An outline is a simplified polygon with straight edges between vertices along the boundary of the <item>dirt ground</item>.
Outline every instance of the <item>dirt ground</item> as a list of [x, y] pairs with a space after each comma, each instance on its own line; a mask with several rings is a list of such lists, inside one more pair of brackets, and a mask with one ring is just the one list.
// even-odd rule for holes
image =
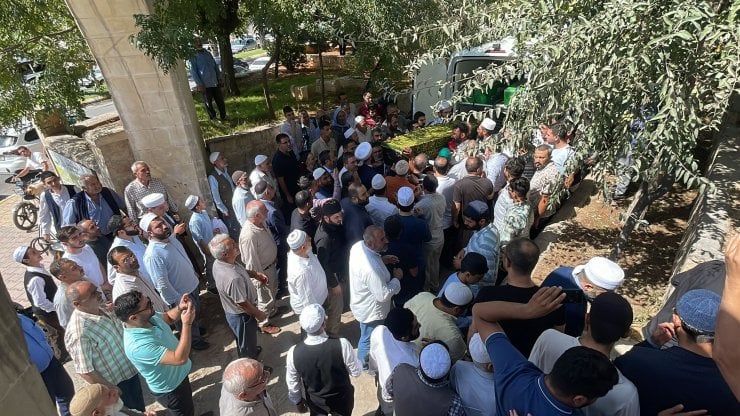
[[[635, 319], [632, 327], [638, 331], [659, 310], [676, 253], [686, 227], [696, 192], [676, 185], [672, 192], [665, 195], [653, 204], [645, 215], [646, 226], [634, 231], [618, 262], [626, 272], [625, 282], [618, 292], [629, 300], [633, 307]], [[565, 235], [551, 245], [540, 259], [534, 277], [539, 281], [545, 278], [548, 272], [562, 265], [571, 266], [583, 264], [595, 256], [608, 256], [620, 230], [620, 214], [627, 208], [629, 200], [615, 206], [605, 201], [599, 193], [594, 193], [582, 208], [576, 208], [577, 215], [565, 224]]]
[[[677, 187], [653, 205], [646, 215], [647, 226], [635, 231], [618, 262], [626, 271], [626, 281], [620, 292], [630, 300], [635, 311], [634, 338], [639, 338], [639, 330], [655, 312], [659, 309], [674, 258], [684, 231], [696, 192]], [[558, 240], [551, 244], [540, 260], [534, 276], [537, 281], [543, 279], [549, 271], [559, 266], [583, 264], [591, 257], [608, 254], [619, 232], [619, 215], [629, 202], [615, 206], [605, 203], [599, 194], [593, 193], [580, 208], [576, 208], [576, 217], [565, 223], [565, 231]], [[207, 340], [212, 344], [209, 350], [192, 352], [193, 370], [190, 375], [197, 415], [217, 415], [221, 376], [224, 367], [236, 357], [234, 338], [226, 322], [217, 296], [202, 292], [203, 314], [202, 325], [208, 328]], [[290, 310], [287, 297], [279, 301], [282, 313], [273, 322], [284, 330], [276, 336], [258, 334], [258, 344], [264, 348], [260, 359], [274, 370], [267, 389], [280, 414], [297, 415], [295, 407], [288, 401], [285, 380], [285, 357], [289, 348], [300, 340], [297, 318]], [[372, 377], [364, 373], [353, 381], [355, 388], [355, 415], [371, 416], [377, 407], [376, 388]], [[349, 311], [343, 315], [341, 334], [355, 345], [359, 336], [359, 327]], [[151, 397], [146, 397], [148, 403], [154, 403]]]

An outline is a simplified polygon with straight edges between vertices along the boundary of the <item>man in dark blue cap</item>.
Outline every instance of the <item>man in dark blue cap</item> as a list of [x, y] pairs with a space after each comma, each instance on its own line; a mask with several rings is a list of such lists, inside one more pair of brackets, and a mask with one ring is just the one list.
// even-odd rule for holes
[[490, 221], [489, 208], [487, 203], [477, 200], [469, 203], [462, 212], [464, 228], [475, 231], [466, 245], [452, 260], [456, 270], [459, 270], [462, 259], [468, 252], [476, 252], [486, 257], [488, 267], [488, 271], [483, 278], [478, 284], [481, 286], [489, 286], [495, 284], [497, 279], [499, 256], [499, 233]]
[[[624, 375], [634, 383], [638, 390], [640, 401], [641, 414], [652, 415], [678, 404], [683, 405], [684, 411], [707, 410], [707, 414], [716, 415], [740, 415], [740, 403], [735, 398], [712, 358], [716, 319], [720, 303], [720, 295], [705, 289], [696, 289], [687, 292], [678, 300], [671, 322], [660, 323], [649, 339], [637, 345], [623, 356], [615, 360], [615, 364]], [[675, 337], [678, 341], [678, 346], [661, 350], [660, 347]]]

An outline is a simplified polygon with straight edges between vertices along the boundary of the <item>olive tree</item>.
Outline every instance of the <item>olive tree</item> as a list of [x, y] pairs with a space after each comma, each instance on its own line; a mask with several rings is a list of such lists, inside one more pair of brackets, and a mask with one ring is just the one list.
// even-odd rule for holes
[[[0, 30], [0, 126], [15, 122], [24, 117], [30, 118], [37, 110], [65, 115], [73, 113], [81, 114], [82, 92], [76, 82], [90, 73], [94, 60], [64, 1], [60, 0], [37, 1], [27, 0], [6, 0], [0, 7], [0, 21], [4, 22]], [[31, 73], [30, 66], [37, 70], [35, 74]]]
[[[700, 132], [716, 129], [726, 111], [731, 94], [737, 92], [740, 58], [739, 1], [673, 0], [658, 2], [635, 0], [588, 1], [576, 0], [546, 0], [534, 1], [511, 0], [484, 4], [456, 1], [457, 16], [424, 28], [424, 33], [435, 32], [444, 40], [408, 65], [409, 72], [435, 59], [446, 58], [455, 51], [512, 36], [516, 39], [515, 58], [501, 65], [493, 65], [469, 74], [453, 95], [453, 102], [463, 102], [477, 90], [489, 88], [498, 82], [525, 78], [526, 88], [515, 95], [506, 111], [503, 129], [509, 134], [496, 138], [515, 148], [521, 148], [531, 140], [533, 129], [555, 116], [563, 115], [580, 130], [574, 147], [581, 160], [594, 152], [598, 153], [598, 161], [593, 167], [594, 176], [606, 193], [611, 178], [621, 170], [620, 157], [630, 154], [629, 176], [642, 185], [629, 211], [620, 238], [613, 252], [615, 257], [651, 202], [669, 190], [675, 179], [690, 187], [712, 185], [701, 174], [693, 153]], [[392, 44], [397, 47], [410, 38], [407, 34]], [[461, 116], [482, 118], [485, 114], [470, 112]], [[418, 29], [409, 35], [415, 40], [422, 32]], [[576, 170], [574, 162], [565, 173]], [[491, 109], [489, 115], [495, 115], [499, 110]]]
[[167, 72], [181, 61], [190, 59], [194, 54], [194, 37], [198, 35], [204, 39], [216, 39], [221, 55], [221, 67], [224, 74], [224, 86], [228, 94], [238, 95], [239, 91], [233, 68], [233, 55], [231, 50], [230, 35], [243, 26], [239, 18], [240, 0], [154, 0], [154, 12], [149, 15], [134, 15], [135, 22], [140, 31], [131, 37], [132, 41], [149, 56], [155, 59], [161, 69]]

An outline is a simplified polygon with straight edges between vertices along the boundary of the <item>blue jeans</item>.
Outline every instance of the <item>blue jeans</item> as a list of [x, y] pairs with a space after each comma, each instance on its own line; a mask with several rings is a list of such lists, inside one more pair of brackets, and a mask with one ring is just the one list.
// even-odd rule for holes
[[144, 412], [146, 409], [138, 373], [131, 378], [123, 381], [116, 385], [123, 391], [120, 396], [125, 406], [130, 409], [138, 410]]
[[258, 331], [258, 325], [256, 321], [252, 316], [245, 314], [237, 314], [225, 313], [226, 319], [236, 338], [236, 345], [239, 358], [250, 358], [255, 359], [257, 356], [257, 344], [256, 340]]
[[70, 416], [69, 404], [75, 394], [73, 382], [63, 366], [55, 357], [53, 357], [45, 370], [41, 374], [42, 379], [52, 400], [54, 400], [59, 407], [60, 414], [63, 416]]
[[360, 323], [360, 338], [358, 342], [358, 353], [357, 351], [358, 358], [363, 365], [363, 367], [366, 367], [368, 363], [368, 358], [370, 346], [370, 337], [373, 330], [379, 325], [383, 324], [383, 320], [378, 320], [365, 323]]

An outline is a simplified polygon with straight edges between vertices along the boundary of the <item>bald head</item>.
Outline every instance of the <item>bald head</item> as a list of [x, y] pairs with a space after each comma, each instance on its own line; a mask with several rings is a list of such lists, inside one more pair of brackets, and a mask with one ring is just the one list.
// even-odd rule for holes
[[223, 373], [223, 386], [225, 391], [235, 396], [238, 400], [245, 401], [253, 401], [265, 388], [267, 380], [264, 378], [265, 373], [263, 365], [257, 361], [249, 358], [241, 358], [231, 362], [225, 369]]

